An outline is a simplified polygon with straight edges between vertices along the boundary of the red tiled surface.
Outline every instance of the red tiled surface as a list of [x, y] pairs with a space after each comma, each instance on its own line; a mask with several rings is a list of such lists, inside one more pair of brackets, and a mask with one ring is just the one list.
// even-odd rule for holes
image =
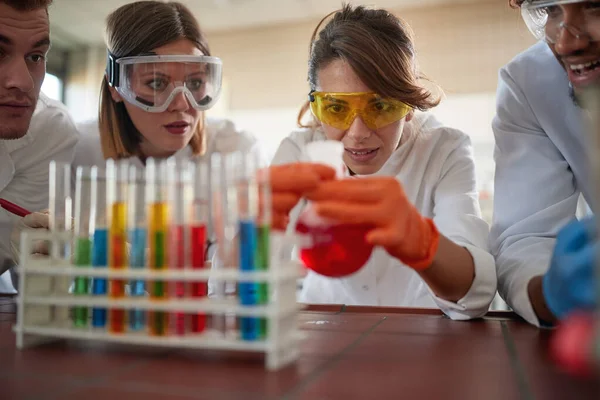
[[120, 399], [136, 400], [173, 399], [326, 399], [516, 399], [599, 399], [598, 382], [578, 381], [562, 374], [548, 360], [546, 349], [550, 332], [536, 329], [506, 313], [495, 313], [490, 318], [467, 322], [452, 321], [431, 310], [347, 307], [343, 306], [309, 306], [298, 318], [300, 327], [306, 338], [300, 345], [300, 360], [274, 373], [264, 370], [264, 356], [247, 353], [156, 349], [65, 341], [20, 351], [16, 350], [12, 326], [15, 320], [14, 299], [0, 297], [0, 399]]
[[523, 324], [510, 321], [504, 323], [513, 341], [519, 365], [523, 372], [530, 387], [530, 391], [539, 399], [558, 400], [567, 399], [600, 399], [600, 379], [595, 381], [582, 379], [578, 380], [567, 376], [552, 362], [548, 349], [552, 331], [548, 330], [532, 330]]

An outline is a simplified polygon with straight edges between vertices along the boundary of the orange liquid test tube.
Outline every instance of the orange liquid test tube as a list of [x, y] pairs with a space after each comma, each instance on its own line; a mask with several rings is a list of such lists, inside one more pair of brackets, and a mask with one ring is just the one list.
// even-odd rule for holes
[[[107, 182], [107, 206], [109, 226], [109, 236], [108, 247], [109, 255], [108, 259], [109, 267], [114, 270], [122, 270], [126, 268], [128, 264], [127, 249], [127, 217], [128, 165], [124, 162], [116, 162], [109, 159], [106, 166]], [[109, 331], [112, 333], [124, 333], [126, 324], [126, 314], [124, 309], [118, 308], [111, 308], [109, 311]], [[121, 299], [125, 298], [125, 280], [121, 279], [110, 279], [109, 284], [109, 291], [111, 299]]]

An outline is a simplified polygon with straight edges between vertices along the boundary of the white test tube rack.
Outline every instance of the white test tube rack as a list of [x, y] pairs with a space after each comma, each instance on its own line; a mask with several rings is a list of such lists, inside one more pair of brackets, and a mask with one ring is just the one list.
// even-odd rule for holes
[[[298, 330], [297, 315], [302, 307], [296, 300], [296, 284], [302, 273], [302, 265], [296, 261], [282, 261], [281, 250], [292, 244], [292, 239], [281, 234], [271, 233], [270, 267], [267, 271], [243, 272], [236, 268], [212, 270], [209, 265], [200, 271], [190, 269], [155, 271], [148, 269], [125, 268], [121, 270], [75, 266], [68, 260], [59, 260], [56, 253], [49, 256], [30, 255], [33, 240], [49, 240], [51, 249], [55, 249], [54, 243], [71, 243], [72, 233], [53, 233], [48, 231], [30, 230], [22, 232], [21, 251], [21, 262], [19, 266], [19, 293], [17, 301], [17, 322], [14, 328], [17, 348], [23, 349], [57, 340], [66, 339], [164, 347], [256, 352], [265, 354], [265, 368], [275, 370], [295, 361], [299, 355], [299, 342], [303, 336]], [[147, 331], [141, 332], [110, 333], [108, 329], [99, 329], [91, 327], [91, 318], [88, 328], [75, 327], [68, 313], [56, 312], [78, 306], [153, 311], [203, 313], [210, 315], [229, 315], [266, 318], [268, 327], [265, 339], [260, 341], [246, 341], [237, 336], [223, 335], [209, 329], [201, 333], [190, 333], [183, 336], [150, 336]], [[62, 279], [74, 280], [77, 277], [131, 280], [130, 279], [195, 282], [215, 279], [230, 282], [264, 282], [269, 284], [269, 304], [252, 306], [241, 305], [237, 298], [196, 298], [152, 300], [148, 297], [127, 297], [115, 300], [108, 295], [98, 296], [55, 292], [56, 282]]]

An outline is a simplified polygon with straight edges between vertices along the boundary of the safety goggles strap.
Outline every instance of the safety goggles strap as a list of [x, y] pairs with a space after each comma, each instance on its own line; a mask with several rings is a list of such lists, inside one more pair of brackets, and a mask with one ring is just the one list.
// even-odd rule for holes
[[120, 70], [120, 66], [117, 62], [118, 58], [113, 55], [109, 52], [107, 52], [107, 60], [106, 73], [108, 84], [112, 87], [119, 87]]

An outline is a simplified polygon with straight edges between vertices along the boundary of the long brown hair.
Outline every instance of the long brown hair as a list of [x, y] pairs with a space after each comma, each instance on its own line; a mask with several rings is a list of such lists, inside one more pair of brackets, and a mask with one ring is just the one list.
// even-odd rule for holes
[[[120, 7], [107, 17], [106, 39], [108, 51], [116, 58], [138, 55], [151, 52], [155, 49], [183, 38], [190, 40], [206, 55], [211, 56], [208, 44], [195, 18], [188, 8], [179, 2], [139, 1]], [[102, 81], [100, 99], [99, 122], [102, 150], [105, 158], [125, 158], [133, 156], [140, 156], [140, 146], [142, 136], [133, 123], [123, 103], [114, 101], [109, 90], [109, 85], [105, 76]], [[196, 155], [204, 153], [206, 144], [204, 115], [189, 144]]]
[[[413, 33], [409, 26], [401, 19], [383, 9], [370, 9], [363, 6], [355, 6], [345, 4], [341, 10], [330, 14], [321, 20], [312, 34], [308, 67], [308, 80], [311, 90], [316, 90], [318, 83], [318, 72], [332, 61], [341, 59], [348, 63], [361, 80], [373, 91], [385, 97], [397, 99], [417, 109], [424, 111], [439, 105], [440, 98], [420, 84], [419, 80], [425, 78], [418, 70], [413, 42]], [[308, 100], [300, 110], [297, 122], [300, 127], [311, 127], [303, 124], [302, 119], [309, 109]], [[331, 17], [330, 21], [321, 29], [322, 24]]]

